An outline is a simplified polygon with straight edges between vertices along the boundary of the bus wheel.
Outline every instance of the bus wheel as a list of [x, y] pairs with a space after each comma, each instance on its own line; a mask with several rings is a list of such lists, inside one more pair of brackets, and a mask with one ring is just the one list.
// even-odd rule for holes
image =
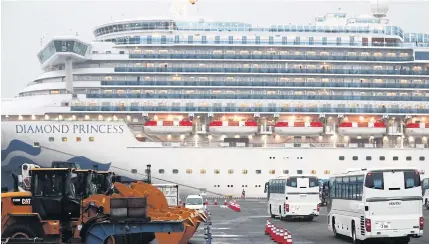
[[339, 235], [336, 230], [335, 221], [335, 217], [333, 217], [332, 220], [332, 227], [335, 238], [336, 237], [340, 236]]
[[354, 244], [362, 243], [361, 242], [361, 241], [357, 239], [356, 229], [355, 228], [355, 224], [353, 220], [352, 225], [352, 239]]

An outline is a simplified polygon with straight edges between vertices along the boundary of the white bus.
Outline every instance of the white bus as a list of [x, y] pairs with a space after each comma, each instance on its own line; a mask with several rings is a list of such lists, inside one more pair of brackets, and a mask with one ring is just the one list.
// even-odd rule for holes
[[422, 194], [424, 207], [428, 210], [429, 210], [429, 178], [426, 178], [422, 180]]
[[311, 221], [314, 217], [319, 215], [320, 206], [319, 205], [320, 201], [319, 196], [319, 186], [317, 177], [305, 175], [293, 175], [295, 176], [281, 177], [269, 180], [266, 184], [265, 191], [267, 194], [268, 202], [267, 206], [268, 208], [268, 212], [272, 217], [279, 216], [281, 220], [296, 217], [303, 218]]
[[410, 237], [417, 238], [423, 236], [424, 218], [423, 220], [421, 183], [419, 171], [413, 168], [381, 168], [379, 169], [364, 169], [356, 171], [350, 171], [344, 174], [331, 177], [329, 183], [329, 192], [327, 209], [328, 211], [328, 229], [333, 232], [335, 236], [342, 235], [352, 237], [354, 243], [358, 243], [362, 240], [371, 239], [389, 239], [394, 241], [394, 243], [409, 243]]

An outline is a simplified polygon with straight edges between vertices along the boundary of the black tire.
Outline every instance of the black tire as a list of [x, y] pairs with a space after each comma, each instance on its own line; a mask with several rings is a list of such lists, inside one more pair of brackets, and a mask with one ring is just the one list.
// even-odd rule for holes
[[315, 216], [309, 216], [305, 218], [307, 219], [306, 220], [310, 222], [313, 221], [314, 217]]
[[335, 217], [332, 217], [332, 223], [331, 221], [332, 225], [333, 232], [335, 237], [339, 237], [339, 235], [336, 230], [335, 221]]
[[30, 227], [28, 224], [24, 224], [18, 223], [10, 226], [5, 230], [2, 236], [2, 237], [6, 238], [10, 237], [11, 238], [25, 238], [25, 239], [38, 237], [42, 238], [41, 233], [37, 231], [38, 227], [34, 226]]
[[356, 223], [352, 222], [352, 243], [354, 244], [358, 244], [362, 243], [361, 240], [359, 240], [358, 241], [356, 232], [355, 228], [355, 224]]
[[272, 208], [270, 204], [270, 214], [271, 218], [275, 218], [275, 215], [272, 214]]

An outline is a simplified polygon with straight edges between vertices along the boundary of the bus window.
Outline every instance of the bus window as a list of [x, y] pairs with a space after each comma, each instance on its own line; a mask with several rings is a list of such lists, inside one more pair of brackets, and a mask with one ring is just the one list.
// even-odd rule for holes
[[383, 172], [370, 172], [372, 173], [368, 173], [365, 180], [365, 187], [369, 188], [378, 189], [384, 189], [384, 181]]
[[289, 187], [293, 187], [296, 188], [297, 186], [297, 179], [296, 177], [292, 177], [288, 179], [287, 178], [287, 183], [285, 184]]
[[318, 187], [319, 185], [318, 179], [315, 177], [309, 177], [309, 187]]
[[420, 177], [419, 173], [414, 171], [404, 171], [404, 179], [405, 189], [413, 188], [415, 187], [419, 187], [421, 186]]

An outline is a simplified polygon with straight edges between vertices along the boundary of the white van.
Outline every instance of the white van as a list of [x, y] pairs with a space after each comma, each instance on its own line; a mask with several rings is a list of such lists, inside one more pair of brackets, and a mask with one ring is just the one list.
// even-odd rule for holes
[[189, 195], [186, 200], [185, 204], [185, 208], [194, 209], [194, 210], [198, 210], [201, 212], [205, 211], [204, 210], [204, 204], [203, 199], [201, 196], [197, 195]]

